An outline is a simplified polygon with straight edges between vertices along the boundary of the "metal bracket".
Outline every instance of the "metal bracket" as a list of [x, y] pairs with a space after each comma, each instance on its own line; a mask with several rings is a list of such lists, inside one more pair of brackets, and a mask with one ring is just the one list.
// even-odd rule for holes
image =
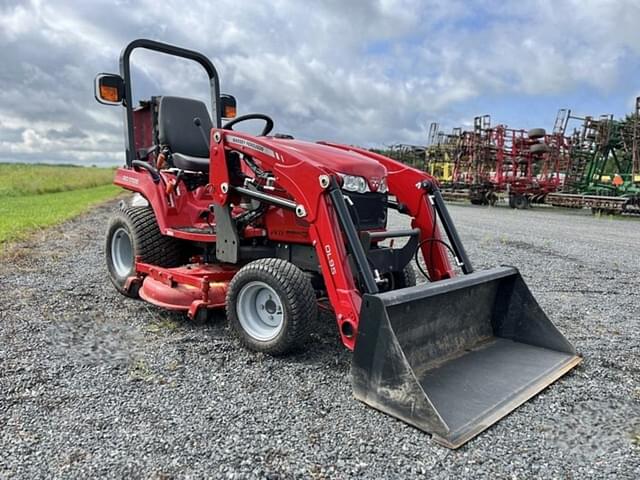
[[214, 204], [213, 208], [216, 224], [216, 258], [220, 261], [234, 264], [238, 262], [239, 237], [235, 223], [232, 218], [230, 208], [225, 206]]

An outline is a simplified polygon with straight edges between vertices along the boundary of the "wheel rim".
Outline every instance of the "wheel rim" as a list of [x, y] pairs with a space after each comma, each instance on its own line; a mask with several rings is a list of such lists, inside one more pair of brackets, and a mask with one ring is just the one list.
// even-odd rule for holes
[[260, 341], [268, 341], [274, 339], [279, 334], [283, 327], [284, 321], [284, 311], [282, 301], [274, 289], [264, 282], [258, 281], [254, 281], [245, 285], [240, 291], [237, 302], [237, 311], [240, 324], [247, 334]]
[[113, 234], [111, 242], [111, 258], [113, 267], [116, 274], [120, 277], [126, 277], [131, 273], [134, 263], [133, 246], [129, 232], [125, 228], [120, 227]]

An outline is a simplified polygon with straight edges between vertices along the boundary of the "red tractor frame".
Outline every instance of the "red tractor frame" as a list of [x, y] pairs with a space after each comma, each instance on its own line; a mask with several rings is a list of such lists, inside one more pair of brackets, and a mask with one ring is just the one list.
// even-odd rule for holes
[[[253, 114], [236, 119], [221, 128], [222, 114], [215, 101], [223, 103], [226, 96], [220, 96], [217, 72], [207, 58], [195, 52], [146, 40], [131, 42], [121, 55], [122, 84], [111, 75], [98, 76], [98, 87], [114, 85], [123, 92], [126, 107], [127, 165], [117, 170], [114, 183], [145, 198], [152, 209], [161, 235], [197, 244], [214, 248], [216, 253], [194, 255], [188, 265], [166, 268], [136, 259], [135, 274], [127, 278], [121, 290], [165, 308], [185, 311], [194, 318], [201, 310], [225, 306], [228, 286], [235, 274], [247, 260], [259, 257], [261, 250], [256, 244], [276, 245], [277, 255], [282, 256], [282, 249], [289, 250], [289, 260], [305, 245], [313, 248], [330, 305], [335, 314], [343, 344], [352, 350], [357, 335], [363, 290], [370, 293], [379, 291], [381, 274], [390, 268], [369, 268], [385, 262], [402, 269], [409, 262], [419, 241], [431, 282], [452, 277], [454, 273], [447, 256], [447, 247], [436, 224], [436, 212], [446, 210], [441, 200], [434, 207], [433, 194], [438, 185], [431, 176], [393, 160], [360, 148], [324, 142], [312, 144], [287, 138], [256, 136], [230, 130], [229, 124], [250, 118], [264, 119], [265, 115]], [[161, 169], [164, 154], [148, 147], [153, 146], [152, 129], [153, 107], [148, 101], [132, 109], [129, 58], [134, 48], [144, 48], [193, 59], [202, 65], [209, 76], [217, 125], [207, 133], [211, 168], [199, 187], [185, 188], [185, 174], [175, 169]], [[372, 162], [360, 165], [359, 174], [370, 179], [372, 189], [383, 180], [396, 199], [385, 203], [412, 217], [410, 230], [391, 231], [381, 228], [371, 231], [357, 231], [350, 217], [350, 210], [340, 189], [342, 180], [336, 171], [348, 172], [355, 159], [365, 157]], [[229, 167], [230, 154], [250, 157], [262, 170], [271, 172], [271, 186], [253, 176], [244, 165], [240, 167], [245, 175], [244, 184], [235, 182]], [[270, 205], [259, 224], [249, 224], [240, 233], [230, 226], [247, 212], [241, 206], [249, 198]], [[368, 246], [378, 246], [383, 239], [407, 237], [413, 240], [404, 249], [372, 248], [365, 252], [361, 245], [365, 237]], [[451, 249], [468, 273], [472, 270], [452, 223], [446, 227], [454, 240]], [[335, 160], [331, 168], [327, 167], [326, 156]], [[220, 263], [209, 262], [213, 254]]]
[[[111, 281], [121, 293], [194, 317], [225, 306], [229, 322], [246, 347], [277, 355], [300, 347], [321, 306], [334, 312], [343, 345], [354, 351], [351, 373], [354, 395], [367, 404], [431, 433], [446, 446], [457, 448], [571, 369], [581, 360], [541, 310], [516, 269], [508, 266], [474, 273], [435, 180], [423, 172], [364, 149], [327, 142], [312, 143], [296, 140], [288, 135], [270, 135], [274, 122], [264, 114], [243, 115], [223, 124], [221, 120], [235, 115], [235, 98], [220, 94], [218, 75], [212, 63], [200, 53], [148, 40], [135, 40], [122, 51], [119, 75], [99, 74], [96, 80], [96, 98], [103, 103], [125, 105], [126, 165], [116, 171], [115, 184], [137, 194], [114, 215], [107, 231], [106, 258]], [[153, 97], [134, 108], [131, 90], [130, 55], [138, 47], [197, 61], [208, 74], [211, 88], [210, 115], [204, 102], [171, 96]], [[264, 130], [257, 136], [232, 130], [237, 123], [251, 119], [265, 121]], [[391, 208], [409, 220], [410, 228], [387, 229], [387, 213]], [[417, 264], [429, 282], [417, 286], [411, 263], [421, 252], [427, 268]], [[464, 275], [455, 276], [449, 257], [453, 258]], [[392, 243], [399, 237], [407, 241], [396, 249]]]

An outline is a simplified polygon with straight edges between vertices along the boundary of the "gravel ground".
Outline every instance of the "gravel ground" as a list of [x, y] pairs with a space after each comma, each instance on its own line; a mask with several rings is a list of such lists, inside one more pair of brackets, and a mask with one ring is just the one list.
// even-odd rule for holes
[[349, 376], [350, 353], [340, 346], [331, 320], [325, 318], [307, 352], [281, 360], [244, 351], [228, 333], [223, 317], [205, 324], [195, 324], [145, 304], [120, 297], [108, 282], [102, 258], [103, 233], [112, 204], [20, 244], [0, 266], [0, 478], [87, 477], [187, 478], [462, 478], [640, 478], [640, 288], [640, 220], [597, 218], [575, 212], [451, 206], [451, 212], [477, 268], [506, 264], [518, 266], [543, 307], [585, 358], [581, 366], [459, 450], [451, 451], [435, 444], [428, 435], [352, 400]]

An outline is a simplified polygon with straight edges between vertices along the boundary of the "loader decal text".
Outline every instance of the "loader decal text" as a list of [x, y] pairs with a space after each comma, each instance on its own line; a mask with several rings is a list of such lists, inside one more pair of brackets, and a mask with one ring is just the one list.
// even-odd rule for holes
[[239, 145], [252, 149], [269, 156], [273, 158], [277, 158], [274, 151], [266, 147], [260, 145], [249, 140], [238, 137], [231, 135], [226, 135], [226, 139], [229, 143], [233, 143]]
[[331, 275], [335, 275], [336, 273], [336, 267], [335, 262], [332, 255], [332, 251], [330, 245], [326, 244], [324, 248], [327, 260], [330, 270]]

